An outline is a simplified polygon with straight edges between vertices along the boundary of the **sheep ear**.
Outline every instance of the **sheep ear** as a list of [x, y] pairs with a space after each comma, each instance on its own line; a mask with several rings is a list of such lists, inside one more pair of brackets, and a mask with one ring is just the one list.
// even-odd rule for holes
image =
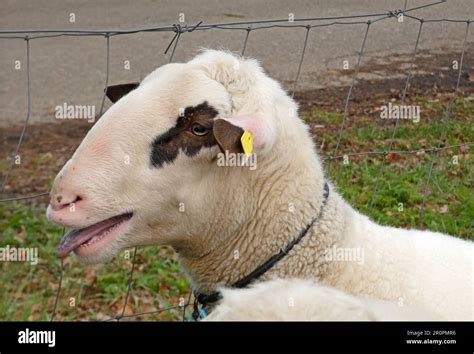
[[213, 130], [214, 136], [222, 152], [228, 151], [232, 153], [242, 153], [243, 149], [241, 143], [241, 137], [244, 132], [242, 128], [235, 125], [226, 120], [222, 119], [215, 119], [213, 126]]
[[[237, 115], [231, 118], [218, 118], [214, 120], [214, 128], [213, 126], [214, 135], [222, 151], [229, 150], [229, 152], [240, 153], [244, 152], [244, 149], [242, 145], [247, 139], [246, 148], [249, 151], [255, 151], [260, 153], [264, 153], [273, 147], [274, 137], [274, 132], [270, 125], [264, 121], [261, 117], [255, 116]], [[244, 140], [240, 139], [246, 130], [250, 135], [250, 143], [248, 140], [248, 135]]]
[[116, 102], [131, 91], [138, 87], [139, 83], [137, 82], [133, 82], [135, 83], [120, 84], [118, 85], [108, 86], [105, 91], [107, 96], [110, 100], [110, 101], [114, 103]]

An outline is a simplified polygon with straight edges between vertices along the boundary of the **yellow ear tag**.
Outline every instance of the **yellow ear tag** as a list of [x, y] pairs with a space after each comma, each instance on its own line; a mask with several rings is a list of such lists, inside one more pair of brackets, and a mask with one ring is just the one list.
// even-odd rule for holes
[[243, 150], [246, 156], [248, 157], [252, 154], [253, 150], [253, 135], [249, 131], [245, 130], [241, 137], [241, 142]]

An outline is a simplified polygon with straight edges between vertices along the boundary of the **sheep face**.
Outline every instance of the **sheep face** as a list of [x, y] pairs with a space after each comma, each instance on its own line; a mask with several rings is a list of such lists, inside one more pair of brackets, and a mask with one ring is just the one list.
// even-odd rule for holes
[[[72, 157], [58, 174], [52, 188], [47, 215], [53, 222], [75, 229], [64, 236], [58, 254], [65, 258], [72, 250], [83, 262], [92, 263], [107, 261], [121, 250], [137, 245], [170, 244], [184, 252], [204, 252], [214, 240], [208, 240], [203, 237], [221, 229], [217, 216], [225, 205], [246, 204], [239, 196], [228, 196], [233, 182], [246, 179], [235, 175], [252, 173], [248, 168], [232, 170], [233, 179], [228, 178], [229, 171], [216, 165], [216, 156], [221, 151], [239, 152], [241, 135], [246, 128], [254, 133], [256, 147], [268, 144], [268, 132], [260, 128], [263, 124], [248, 116], [235, 119], [240, 97], [232, 92], [232, 74], [220, 79], [203, 64], [206, 60], [195, 60], [185, 64], [168, 64], [154, 71], [137, 87], [130, 85], [124, 90], [134, 89], [116, 102], [91, 129]], [[226, 53], [227, 67], [232, 67], [239, 60]], [[227, 218], [246, 218], [245, 211], [236, 209], [237, 216], [228, 213]], [[192, 249], [188, 249], [188, 239], [202, 237], [201, 242], [194, 242]], [[228, 180], [228, 185], [221, 183]]]

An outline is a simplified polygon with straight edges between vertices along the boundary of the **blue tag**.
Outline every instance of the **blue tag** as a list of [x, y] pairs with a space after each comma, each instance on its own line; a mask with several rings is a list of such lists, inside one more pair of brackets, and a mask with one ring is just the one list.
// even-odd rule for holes
[[[198, 310], [199, 314], [199, 318], [202, 320], [203, 319], [208, 315], [206, 311], [202, 308], [199, 307]], [[192, 312], [189, 316], [188, 321], [192, 321], [190, 322], [197, 321], [194, 318]]]

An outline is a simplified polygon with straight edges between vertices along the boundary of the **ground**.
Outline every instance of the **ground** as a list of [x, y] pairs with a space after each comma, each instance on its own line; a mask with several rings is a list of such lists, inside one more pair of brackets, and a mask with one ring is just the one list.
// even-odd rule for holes
[[[309, 125], [322, 156], [339, 156], [333, 161], [325, 163], [327, 175], [351, 204], [380, 223], [406, 227], [416, 227], [444, 232], [466, 239], [473, 239], [474, 200], [473, 185], [473, 144], [440, 150], [435, 156], [432, 175], [428, 184], [428, 173], [433, 153], [423, 151], [433, 147], [465, 144], [474, 141], [472, 118], [474, 114], [474, 64], [472, 35], [468, 38], [459, 94], [445, 115], [457, 80], [452, 61], [459, 61], [466, 23], [425, 23], [406, 103], [421, 106], [421, 121], [417, 124], [403, 120], [396, 132], [391, 151], [384, 156], [393, 132], [393, 122], [380, 120], [380, 106], [399, 102], [417, 33], [418, 21], [408, 19], [402, 24], [393, 18], [372, 24], [359, 74], [362, 79], [353, 90], [346, 119], [343, 114], [345, 101], [365, 29], [366, 24], [320, 27], [311, 31], [296, 95], [303, 117]], [[54, 107], [63, 103], [100, 106], [105, 78], [105, 38], [99, 37], [62, 37], [30, 40], [32, 115], [20, 152], [21, 164], [15, 165], [0, 199], [47, 192], [56, 174], [73, 152], [92, 125], [82, 121], [54, 122]], [[45, 1], [6, 0], [0, 4], [0, 29], [125, 29], [166, 25], [178, 22], [180, 14], [185, 15], [185, 23], [216, 23], [285, 18], [291, 13], [295, 18], [336, 16], [369, 13], [382, 13], [403, 8], [405, 0], [356, 1], [330, 0], [316, 2], [312, 0], [250, 2], [243, 0], [223, 1], [205, 0], [199, 4], [184, 0], [163, 3], [151, 0], [143, 0], [130, 7], [128, 1]], [[164, 247], [139, 248], [136, 256], [134, 281], [126, 307], [125, 301], [134, 250], [126, 251], [109, 264], [84, 267], [72, 257], [65, 259], [61, 290], [55, 319], [78, 320], [103, 320], [121, 314], [143, 313], [172, 308], [157, 314], [128, 317], [123, 320], [182, 319], [182, 308], [178, 307], [189, 298], [189, 286], [171, 249]], [[50, 320], [61, 274], [56, 251], [63, 230], [47, 221], [45, 215], [47, 196], [29, 200], [0, 203], [1, 245], [38, 247], [41, 261], [37, 266], [21, 263], [1, 262], [0, 320]], [[1, 39], [0, 78], [4, 85], [0, 85], [0, 182], [4, 178], [26, 116], [26, 42], [22, 39]], [[140, 33], [110, 38], [110, 84], [136, 81], [158, 66], [168, 62], [170, 54], [163, 53], [174, 33]], [[272, 28], [250, 32], [245, 55], [258, 57], [267, 72], [289, 89], [293, 88], [306, 29]], [[183, 61], [194, 55], [199, 47], [224, 47], [241, 52], [246, 31], [213, 30], [182, 34], [174, 61]], [[471, 0], [459, 0], [419, 10], [416, 15], [426, 18], [473, 18]], [[343, 120], [345, 127], [338, 150], [334, 152]], [[421, 0], [408, 0], [408, 8], [428, 3]], [[420, 150], [413, 153], [392, 153], [398, 150]], [[123, 69], [126, 59], [132, 64], [130, 70]], [[14, 62], [21, 61], [21, 70], [15, 70]], [[76, 22], [69, 22], [71, 12], [75, 14]], [[348, 70], [342, 70], [345, 59], [349, 65]]]
[[[473, 168], [473, 145], [465, 144], [474, 141], [472, 118], [474, 114], [474, 103], [472, 77], [468, 73], [462, 76], [459, 93], [454, 95], [456, 73], [445, 70], [436, 74], [416, 75], [411, 82], [404, 104], [421, 105], [421, 122], [400, 121], [391, 151], [385, 155], [364, 153], [386, 151], [393, 133], [394, 122], [380, 119], [380, 105], [400, 103], [405, 78], [384, 80], [365, 80], [358, 82], [354, 88], [340, 145], [334, 161], [325, 160], [327, 174], [345, 198], [357, 209], [383, 224], [405, 227], [415, 227], [443, 232], [466, 239], [474, 239], [472, 229], [474, 217]], [[138, 249], [133, 285], [127, 305], [123, 307], [134, 250], [126, 251], [109, 264], [84, 267], [72, 257], [65, 260], [61, 291], [55, 318], [71, 320], [104, 320], [122, 313], [129, 314], [173, 308], [158, 314], [127, 317], [123, 320], [182, 319], [182, 309], [178, 306], [189, 299], [189, 285], [181, 271], [175, 254], [167, 247], [148, 247]], [[60, 274], [60, 263], [55, 253], [63, 229], [49, 223], [44, 216], [48, 197], [39, 197], [32, 200], [0, 203], [0, 228], [2, 232], [2, 245], [39, 247], [41, 261], [37, 266], [8, 262], [0, 263], [2, 271], [2, 286], [0, 290], [0, 312], [2, 320], [49, 320], [52, 313]], [[29, 126], [21, 150], [21, 165], [15, 165], [2, 198], [47, 192], [55, 175], [90, 128], [90, 123], [69, 121], [55, 124], [37, 123]], [[348, 87], [330, 87], [326, 89], [298, 92], [295, 97], [300, 104], [301, 114], [310, 127], [322, 157], [333, 156], [344, 115], [344, 106]], [[0, 134], [6, 138], [0, 141], [2, 181], [11, 154], [21, 131], [20, 125], [0, 129]], [[433, 152], [424, 151], [437, 146], [442, 148], [435, 156], [431, 179], [427, 182]], [[350, 77], [351, 72], [342, 71], [337, 75]], [[385, 158], [384, 168], [379, 174], [381, 161]], [[400, 150], [414, 152], [410, 153], [395, 153]], [[443, 148], [452, 145], [462, 145], [452, 148]], [[363, 66], [362, 72], [371, 69]]]
[[[0, 4], [0, 30], [51, 29], [75, 30], [80, 29], [105, 30], [120, 30], [169, 26], [176, 23], [193, 25], [201, 21], [205, 24], [285, 19], [292, 13], [296, 19], [371, 14], [382, 14], [404, 8], [406, 0], [351, 1], [347, 0], [261, 0], [257, 1], [239, 0], [202, 0], [198, 2], [187, 0], [139, 0], [130, 6], [130, 0], [78, 0], [74, 1], [54, 0], [2, 0]], [[67, 103], [75, 105], [95, 105], [99, 111], [106, 74], [106, 39], [102, 36], [38, 38], [30, 41], [32, 114], [31, 122], [54, 122], [54, 107]], [[365, 22], [371, 18], [342, 19], [338, 22], [363, 22], [359, 24], [325, 26], [312, 29], [309, 36], [298, 88], [308, 90], [335, 85], [346, 85], [350, 77], [337, 74], [346, 59], [350, 69], [354, 68], [366, 28]], [[326, 24], [333, 21], [304, 21], [296, 23], [278, 23], [284, 25], [301, 24], [300, 28], [269, 28], [250, 31], [245, 54], [259, 59], [270, 75], [291, 87], [296, 75], [306, 33], [305, 24]], [[163, 54], [175, 33], [152, 32], [110, 37], [110, 84], [138, 81], [155, 68], [168, 62], [171, 52]], [[26, 42], [21, 39], [0, 39], [2, 50], [0, 57], [0, 82], [9, 84], [0, 85], [0, 125], [20, 121], [26, 114]], [[413, 50], [419, 25], [418, 21], [406, 17], [401, 24], [393, 17], [371, 25], [362, 63], [374, 59], [386, 63], [408, 56]], [[419, 47], [435, 59], [439, 55], [450, 54], [442, 66], [449, 66], [453, 60], [459, 60], [467, 23], [424, 23]], [[199, 48], [224, 48], [241, 53], [247, 32], [244, 24], [241, 30], [202, 30], [182, 34], [173, 61], [183, 62], [195, 55]], [[474, 19], [474, 7], [471, 0], [455, 0], [416, 10], [410, 14], [426, 19], [450, 18], [455, 19]], [[397, 78], [397, 72], [377, 70], [363, 73], [368, 78]], [[437, 2], [428, 0], [407, 0], [407, 9]], [[468, 43], [471, 48], [474, 39], [472, 25]], [[472, 55], [466, 57], [466, 65], [472, 66]], [[21, 69], [16, 70], [15, 63], [21, 61]], [[75, 22], [70, 22], [70, 14], [75, 14]], [[128, 70], [124, 65], [125, 60], [131, 64]], [[179, 22], [182, 13], [185, 22]]]

